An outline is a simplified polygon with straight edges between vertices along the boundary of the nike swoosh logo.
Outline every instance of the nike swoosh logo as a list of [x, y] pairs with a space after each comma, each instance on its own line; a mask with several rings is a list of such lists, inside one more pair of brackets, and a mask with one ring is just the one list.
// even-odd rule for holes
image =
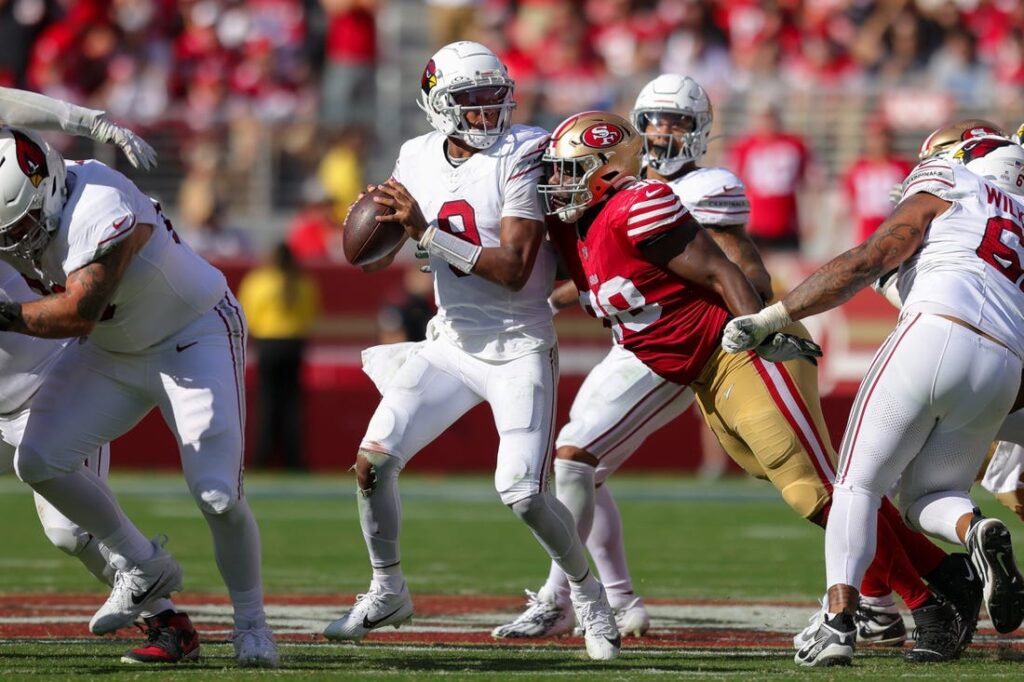
[[972, 564], [969, 560], [966, 565], [967, 574], [966, 578], [968, 582], [974, 581], [976, 579], [973, 571]]
[[621, 648], [621, 635], [613, 639], [605, 637], [606, 641], [607, 641], [611, 644], [617, 648]]
[[377, 620], [373, 621], [368, 618], [368, 616], [364, 616], [363, 622], [362, 624], [365, 629], [372, 629], [378, 626], [382, 622], [386, 620], [400, 611], [403, 607], [400, 606], [392, 612], [381, 618]]
[[1010, 574], [1005, 562], [1005, 553], [1001, 552], [997, 552], [995, 555], [996, 560], [999, 564], [1003, 572], [1008, 575]]
[[649, 198], [654, 195], [654, 193], [661, 191], [661, 187], [654, 187], [645, 191], [645, 198]]
[[130, 215], [126, 215], [119, 220], [113, 223], [113, 228], [116, 230], [120, 228], [130, 217]]
[[734, 386], [734, 384], [730, 384], [729, 386], [723, 394], [723, 401], [728, 400], [730, 396]]
[[177, 352], [182, 352], [187, 349], [197, 344], [199, 342], [195, 341], [190, 343], [182, 345], [183, 344], [177, 344], [176, 347]]
[[140, 594], [133, 593], [131, 596], [131, 600], [133, 605], [137, 606], [143, 602], [153, 591], [156, 587], [160, 585], [164, 574], [162, 573], [157, 579], [150, 587], [150, 588]]

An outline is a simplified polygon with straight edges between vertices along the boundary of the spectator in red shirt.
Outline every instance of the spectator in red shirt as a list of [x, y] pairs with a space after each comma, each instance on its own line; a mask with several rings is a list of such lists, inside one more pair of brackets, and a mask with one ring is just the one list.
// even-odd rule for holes
[[799, 136], [781, 131], [779, 113], [773, 105], [763, 104], [755, 111], [751, 134], [736, 141], [731, 151], [732, 167], [745, 184], [750, 204], [750, 217], [747, 230], [752, 239], [759, 248], [778, 251], [799, 251], [800, 238], [797, 191], [806, 180], [811, 157], [807, 146]]
[[328, 21], [325, 50], [326, 62], [322, 78], [321, 97], [321, 120], [324, 124], [339, 126], [357, 124], [373, 127], [375, 102], [376, 28], [377, 0], [320, 0]]
[[340, 262], [343, 258], [341, 228], [334, 216], [334, 201], [317, 178], [313, 177], [304, 182], [302, 191], [304, 206], [291, 222], [288, 229], [287, 244], [295, 259], [301, 262], [313, 260], [330, 260]]
[[889, 197], [890, 192], [894, 185], [902, 182], [913, 166], [893, 152], [891, 134], [887, 127], [879, 124], [872, 124], [866, 129], [864, 154], [853, 162], [843, 175], [842, 182], [843, 191], [854, 230], [854, 243], [862, 243], [876, 229], [890, 213], [892, 208]]

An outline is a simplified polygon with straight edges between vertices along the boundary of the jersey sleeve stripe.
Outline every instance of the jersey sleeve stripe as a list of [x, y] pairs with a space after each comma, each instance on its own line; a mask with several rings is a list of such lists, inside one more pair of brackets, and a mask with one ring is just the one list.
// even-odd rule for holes
[[678, 211], [668, 217], [653, 223], [627, 230], [627, 235], [633, 237], [641, 235], [663, 227], [677, 223], [682, 218], [688, 215], [686, 209], [680, 206]]
[[528, 174], [541, 168], [542, 168], [543, 164], [537, 164], [524, 170], [509, 177], [509, 180], [512, 180]]
[[940, 178], [929, 177], [929, 178], [920, 179], [912, 182], [903, 189], [904, 196], [910, 188], [923, 183], [929, 183], [933, 182], [945, 185], [951, 188], [955, 187], [955, 183], [952, 183]]
[[666, 194], [653, 199], [634, 203], [631, 205], [629, 210], [631, 214], [635, 214], [649, 207], [663, 205], [670, 203], [675, 203], [676, 199], [675, 194]]
[[730, 210], [723, 210], [706, 208], [698, 206], [691, 210], [692, 213], [709, 213], [725, 215], [736, 215], [749, 214], [750, 210], [745, 208]]
[[680, 209], [685, 210], [678, 201], [663, 202], [661, 206], [640, 212], [631, 211], [631, 214], [627, 221], [627, 226], [631, 226], [645, 223], [676, 211]]

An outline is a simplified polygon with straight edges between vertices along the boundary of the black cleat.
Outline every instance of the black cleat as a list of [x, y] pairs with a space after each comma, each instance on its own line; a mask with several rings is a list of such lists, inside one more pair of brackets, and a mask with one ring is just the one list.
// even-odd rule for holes
[[936, 569], [924, 577], [932, 588], [937, 593], [952, 605], [961, 619], [960, 652], [966, 649], [971, 642], [976, 631], [980, 609], [983, 599], [983, 582], [969, 555], [961, 553], [947, 555]]
[[999, 519], [974, 516], [967, 537], [967, 545], [972, 560], [984, 582], [984, 600], [990, 617], [996, 630], [1004, 634], [1012, 632], [1018, 628], [1024, 620], [1024, 581], [1015, 563], [1009, 530]]
[[904, 658], [907, 662], [918, 663], [944, 662], [954, 660], [959, 657], [961, 651], [960, 644], [962, 623], [953, 605], [937, 597], [925, 605], [911, 612], [916, 624], [914, 635], [915, 643], [912, 649], [905, 653]]

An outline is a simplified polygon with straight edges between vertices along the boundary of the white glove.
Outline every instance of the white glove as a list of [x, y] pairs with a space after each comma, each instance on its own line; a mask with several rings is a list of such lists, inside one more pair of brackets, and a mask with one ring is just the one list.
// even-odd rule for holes
[[721, 346], [726, 352], [735, 353], [753, 349], [760, 345], [768, 335], [781, 329], [792, 322], [791, 318], [783, 305], [781, 301], [763, 309], [758, 313], [735, 318], [728, 323], [723, 331]]
[[99, 142], [113, 144], [119, 147], [132, 165], [137, 168], [150, 169], [156, 165], [156, 152], [146, 141], [132, 131], [109, 120], [104, 113], [99, 113], [93, 122], [90, 131], [91, 138]]

